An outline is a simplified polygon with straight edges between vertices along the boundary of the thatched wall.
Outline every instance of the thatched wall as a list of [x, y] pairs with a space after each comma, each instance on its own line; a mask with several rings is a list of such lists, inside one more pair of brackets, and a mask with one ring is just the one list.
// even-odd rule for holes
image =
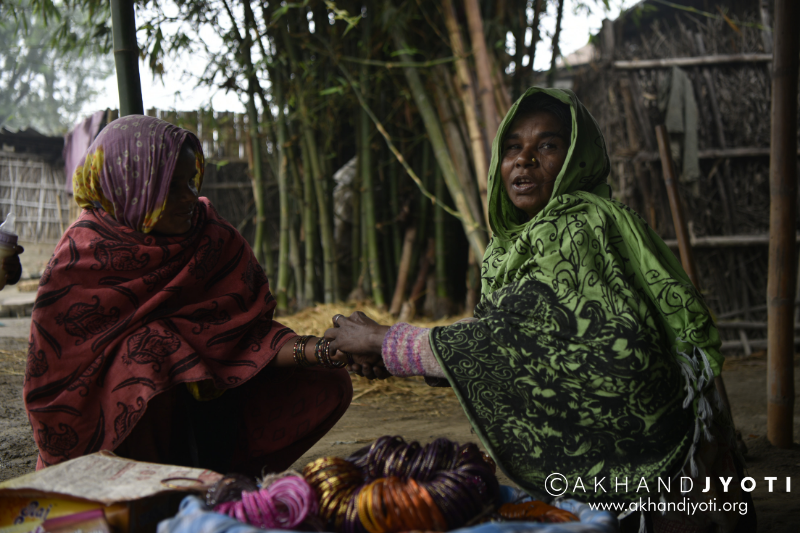
[[[613, 61], [669, 58], [727, 54], [761, 54], [770, 52], [761, 27], [762, 20], [757, 1], [745, 2], [719, 2], [725, 15], [712, 18], [650, 2], [653, 9], [634, 15], [630, 12], [613, 23], [613, 40], [602, 34], [598, 40], [604, 60], [582, 70], [574, 79], [575, 91], [602, 126], [612, 158], [612, 183], [617, 198], [639, 211], [665, 240], [676, 238], [655, 146], [654, 126], [664, 122], [664, 115], [657, 105], [659, 85], [670, 72], [667, 68], [620, 69]], [[701, 152], [700, 168], [702, 176], [695, 182], [681, 182], [680, 187], [685, 211], [694, 235], [705, 236], [767, 234], [769, 229], [770, 62], [760, 61], [683, 68], [690, 78], [699, 113], [698, 145]], [[723, 318], [766, 323], [767, 244], [693, 249], [704, 293], [711, 308]], [[750, 340], [766, 338], [766, 328], [759, 324], [744, 328], [722, 326], [721, 333], [729, 348], [743, 350], [742, 333]], [[716, 104], [726, 149], [747, 148], [758, 156], [738, 157], [703, 157], [703, 152], [722, 148], [714, 110]], [[704, 6], [707, 2], [682, 2], [718, 14], [715, 5]]]

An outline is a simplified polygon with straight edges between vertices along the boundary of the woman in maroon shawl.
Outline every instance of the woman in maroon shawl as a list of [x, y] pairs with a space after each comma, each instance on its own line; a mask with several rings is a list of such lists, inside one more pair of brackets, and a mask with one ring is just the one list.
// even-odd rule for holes
[[103, 449], [133, 459], [255, 474], [286, 469], [328, 431], [343, 414], [352, 398], [352, 386], [346, 370], [304, 367], [314, 360], [314, 337], [292, 357], [300, 337], [272, 319], [275, 302], [262, 269], [244, 238], [218, 214], [206, 198], [198, 198], [204, 167], [202, 148], [194, 134], [155, 118], [133, 115], [112, 122], [99, 134], [73, 176], [75, 199], [85, 210], [62, 237], [42, 277], [33, 314], [24, 389], [25, 404], [40, 453], [36, 469]]

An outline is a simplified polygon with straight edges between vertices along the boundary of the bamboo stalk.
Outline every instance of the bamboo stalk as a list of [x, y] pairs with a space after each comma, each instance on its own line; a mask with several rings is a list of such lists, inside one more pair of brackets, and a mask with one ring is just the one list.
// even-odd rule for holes
[[448, 31], [451, 45], [454, 54], [457, 58], [455, 65], [459, 82], [458, 89], [463, 102], [470, 142], [473, 162], [478, 184], [479, 193], [487, 226], [488, 228], [488, 168], [487, 143], [479, 124], [477, 98], [470, 71], [467, 63], [465, 49], [452, 0], [442, 0], [442, 7], [443, 14]]
[[304, 201], [303, 217], [305, 264], [305, 277], [304, 296], [306, 304], [313, 304], [315, 300], [316, 273], [315, 269], [316, 251], [315, 242], [317, 238], [317, 224], [315, 190], [313, 183], [313, 177], [309, 174], [308, 149], [304, 142], [300, 140], [301, 152], [301, 157], [303, 164], [303, 175], [304, 181], [303, 185]]
[[670, 154], [668, 132], [662, 124], [656, 127], [656, 135], [662, 162], [662, 168], [677, 238], [681, 262], [692, 283], [699, 291], [700, 285], [691, 250], [690, 239], [677, 187], [677, 182]]
[[[374, 232], [374, 227], [367, 227], [367, 220], [365, 202], [362, 202], [361, 231], [362, 238], [361, 243], [361, 286], [365, 296], [371, 294], [373, 290], [372, 279], [370, 273], [371, 264], [370, 263], [370, 254], [368, 238], [369, 232]], [[378, 287], [381, 303], [379, 308], [385, 308], [385, 303], [383, 303], [382, 287]], [[375, 266], [378, 270], [379, 265], [376, 258]], [[373, 301], [377, 302], [373, 294]]]
[[494, 90], [492, 80], [492, 75], [487, 50], [482, 19], [478, 0], [464, 0], [465, 8], [478, 77], [478, 95], [481, 101], [487, 138], [494, 139], [499, 126], [499, 118], [494, 99]]
[[648, 60], [622, 60], [613, 62], [614, 68], [623, 70], [661, 68], [669, 68], [675, 66], [682, 67], [686, 67], [708, 65], [719, 65], [733, 63], [749, 63], [768, 62], [773, 60], [772, 54], [736, 54], [722, 55], [716, 55], [689, 57], [656, 59]]
[[[278, 114], [275, 125], [276, 135], [276, 156], [277, 178], [279, 193], [279, 235], [278, 274], [276, 296], [278, 309], [284, 311], [288, 310], [288, 286], [290, 278], [290, 254], [291, 224], [289, 206], [288, 159], [286, 152], [287, 135], [284, 109], [285, 103], [284, 91], [282, 76], [278, 75], [272, 81], [273, 87], [273, 95]], [[277, 68], [272, 71], [278, 74]]]
[[793, 440], [793, 411], [795, 399], [794, 382], [794, 337], [793, 333], [795, 288], [795, 265], [796, 251], [795, 238], [797, 215], [797, 152], [798, 40], [797, 22], [800, 17], [800, 6], [796, 0], [775, 0], [774, 49], [774, 58], [772, 76], [770, 188], [770, 232], [769, 271], [767, 291], [768, 315], [768, 361], [767, 384], [768, 395], [767, 436], [772, 445], [781, 448], [791, 448]]
[[[307, 162], [311, 166], [304, 169], [311, 178], [315, 189], [315, 194], [319, 216], [319, 230], [323, 256], [323, 298], [325, 303], [331, 303], [337, 300], [338, 296], [335, 291], [337, 284], [337, 266], [335, 260], [334, 243], [332, 227], [332, 219], [325, 192], [325, 177], [323, 173], [313, 129], [311, 125], [310, 115], [302, 90], [296, 91], [297, 105], [302, 124], [302, 132], [307, 150]], [[284, 43], [290, 57], [291, 63], [299, 68], [297, 56], [294, 45], [288, 36], [288, 32], [283, 30]]]
[[[770, 147], [738, 147], [734, 148], [719, 149], [715, 148], [702, 150], [698, 151], [698, 157], [701, 159], [743, 158], [756, 157], [770, 157]], [[660, 160], [657, 152], [645, 151], [641, 151], [630, 156], [613, 155], [611, 159], [615, 161], [622, 160], [636, 160], [646, 162], [652, 162]], [[800, 157], [800, 149], [796, 154]]]
[[430, 270], [430, 266], [434, 262], [435, 252], [435, 239], [432, 237], [428, 239], [425, 253], [419, 258], [419, 266], [417, 276], [414, 284], [412, 287], [408, 300], [415, 309], [419, 299], [423, 296]]
[[[425, 252], [425, 240], [429, 233], [429, 227], [430, 221], [428, 200], [420, 193], [416, 216], [419, 239], [417, 239], [417, 245], [414, 250], [414, 257], [412, 261], [412, 265], [419, 264], [420, 258]], [[429, 142], [423, 140], [422, 145], [421, 178], [425, 187], [430, 189], [432, 175], [431, 168], [431, 148]]]
[[[727, 329], [737, 329], [741, 328], [750, 329], [761, 329], [765, 330], [768, 329], [768, 322], [756, 321], [739, 320], [735, 321], [716, 321], [716, 328]], [[800, 323], [795, 322], [794, 327], [795, 330], [800, 329]]]
[[[762, 349], [767, 349], [767, 356], [769, 361], [769, 343], [768, 339], [753, 339], [748, 341], [751, 348], [759, 350]], [[734, 349], [739, 349], [743, 348], [743, 343], [739, 340], [732, 340], [730, 341], [722, 341], [720, 349], [722, 351]], [[793, 337], [789, 344], [793, 347], [800, 345], [800, 337]]]
[[413, 247], [416, 235], [416, 227], [410, 226], [405, 233], [402, 248], [402, 254], [400, 258], [396, 283], [393, 297], [389, 311], [392, 315], [397, 316], [400, 312], [402, 304], [404, 300], [412, 263], [413, 253]]
[[445, 138], [454, 167], [472, 216], [476, 220], [485, 219], [488, 227], [488, 204], [481, 205], [478, 201], [472, 171], [469, 166], [467, 153], [450, 107], [450, 100], [444, 92], [443, 83], [433, 83], [435, 102], [441, 124], [445, 134]]
[[[351, 251], [350, 255], [351, 275], [351, 290], [357, 288], [359, 278], [361, 274], [361, 214], [362, 210], [361, 203], [361, 189], [360, 185], [361, 177], [361, 158], [357, 156], [356, 171], [351, 183]], [[356, 133], [357, 155], [360, 154], [361, 126], [360, 121], [356, 121]]]
[[[240, 40], [240, 49], [247, 75], [247, 94], [248, 98], [246, 108], [248, 119], [248, 130], [250, 153], [252, 157], [250, 163], [252, 173], [253, 195], [256, 210], [255, 233], [253, 247], [257, 262], [264, 264], [270, 251], [266, 245], [267, 241], [264, 229], [266, 218], [265, 214], [263, 188], [263, 170], [259, 129], [258, 128], [258, 114], [255, 104], [255, 73], [253, 67], [250, 47], [249, 28], [245, 27], [245, 38]], [[274, 275], [272, 271], [268, 269], [267, 275]], [[235, 20], [231, 19], [232, 24], [235, 24]], [[226, 154], [229, 158], [231, 154]]]
[[[372, 152], [370, 148], [371, 128], [370, 119], [366, 109], [362, 106], [359, 116], [360, 123], [359, 156], [359, 162], [361, 174], [361, 188], [363, 210], [364, 260], [363, 269], [365, 283], [368, 278], [370, 290], [366, 292], [371, 295], [376, 306], [383, 309], [386, 304], [383, 293], [383, 286], [379, 260], [373, 180], [374, 166], [372, 160]], [[363, 22], [362, 39], [364, 43], [369, 43], [373, 13], [369, 13]], [[368, 70], [364, 64], [359, 73], [359, 84], [363, 91], [368, 91], [370, 80]], [[369, 56], [369, 46], [364, 46], [365, 57]]]
[[[375, 305], [382, 308], [386, 305], [383, 294], [383, 286], [380, 268], [374, 198], [373, 175], [373, 167], [371, 159], [371, 151], [369, 145], [369, 138], [370, 122], [366, 112], [363, 108], [360, 113], [361, 127], [361, 135], [360, 150], [362, 197], [364, 209], [364, 231], [366, 239], [365, 256], [366, 256], [371, 288], [371, 292]], [[361, 80], [367, 80], [366, 75]]]
[[490, 64], [496, 109], [499, 117], [505, 116], [512, 105], [511, 97], [509, 92], [503, 81], [503, 73], [497, 62], [493, 53], [489, 49], [488, 54]]
[[137, 43], [134, 4], [133, 0], [111, 0], [111, 10], [114, 56], [120, 102], [120, 116], [135, 114], [144, 115], [144, 110], [139, 72], [139, 48]]
[[400, 260], [403, 246], [403, 240], [398, 222], [400, 211], [399, 198], [400, 194], [399, 187], [398, 165], [390, 163], [388, 172], [389, 176], [389, 191], [390, 223], [388, 224], [391, 238], [392, 265], [397, 265]]
[[[306, 298], [305, 289], [304, 263], [301, 260], [301, 255], [299, 243], [300, 239], [297, 233], [297, 229], [292, 224], [290, 250], [292, 266], [295, 271], [297, 305], [300, 309], [312, 304], [311, 298]], [[304, 225], [305, 210], [304, 201], [305, 195], [302, 181], [302, 177], [298, 168], [298, 164], [296, 155], [290, 146], [286, 146], [286, 154], [289, 164], [289, 168], [292, 174], [292, 179], [294, 187], [293, 195], [297, 206], [297, 210], [300, 214], [300, 230]]]
[[[713, 236], [697, 237], [691, 236], [690, 243], [693, 248], [713, 248], [736, 247], [761, 246], [770, 244], [770, 234], [756, 234], [754, 235], [733, 235]], [[677, 248], [678, 244], [677, 240], [664, 240], [665, 244], [671, 248]], [[800, 234], [795, 234], [795, 242], [800, 243]]]
[[547, 77], [547, 84], [549, 87], [553, 87], [557, 72], [556, 65], [556, 61], [560, 53], [560, 45], [559, 47], [561, 29], [563, 16], [563, 12], [565, 0], [558, 0], [557, 14], [555, 31], [552, 40], [552, 52], [550, 68]]
[[[441, 300], [446, 300], [449, 296], [447, 288], [447, 262], [446, 243], [445, 220], [445, 213], [440, 204], [436, 204], [434, 211], [435, 245], [435, 255], [436, 287], [437, 297]], [[435, 166], [434, 171], [435, 189], [437, 198], [442, 199], [445, 193], [445, 183], [439, 166]]]
[[[431, 142], [434, 148], [434, 152], [451, 195], [461, 216], [465, 232], [472, 248], [477, 257], [482, 257], [486, 247], [485, 239], [479, 230], [471, 213], [455, 172], [454, 166], [446, 145], [440, 124], [417, 71], [406, 67], [404, 71], [417, 107], [422, 117]], [[407, 46], [404, 39], [397, 28], [393, 28], [392, 34], [395, 45], [399, 51], [405, 50]], [[407, 59], [407, 54], [400, 53], [401, 59]]]

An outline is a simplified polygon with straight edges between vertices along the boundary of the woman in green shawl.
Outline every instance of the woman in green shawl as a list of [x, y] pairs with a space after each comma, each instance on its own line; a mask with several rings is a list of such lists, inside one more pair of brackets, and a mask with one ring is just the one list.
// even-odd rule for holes
[[[346, 318], [338, 314], [325, 336], [333, 339], [332, 348], [352, 353], [367, 377], [386, 369], [391, 375], [447, 378], [481, 441], [508, 477], [533, 495], [565, 495], [586, 501], [626, 503], [626, 512], [641, 500], [654, 502], [646, 511], [657, 511], [657, 502], [706, 501], [706, 513], [652, 513], [655, 530], [681, 525], [673, 531], [704, 531], [714, 522], [723, 531], [733, 531], [739, 514], [721, 512], [723, 499], [738, 503], [741, 495], [732, 456], [730, 423], [718, 408], [719, 398], [712, 384], [722, 365], [719, 337], [707, 307], [670, 250], [640, 216], [612, 198], [606, 181], [610, 167], [604, 139], [596, 122], [571, 91], [531, 88], [511, 107], [494, 140], [489, 177], [489, 215], [493, 236], [483, 258], [481, 299], [473, 318], [430, 330], [401, 323], [391, 327], [381, 326], [359, 314]], [[691, 478], [694, 489], [680, 494], [679, 477]], [[714, 480], [724, 474], [734, 479], [726, 491]], [[718, 512], [709, 505], [717, 497]]]

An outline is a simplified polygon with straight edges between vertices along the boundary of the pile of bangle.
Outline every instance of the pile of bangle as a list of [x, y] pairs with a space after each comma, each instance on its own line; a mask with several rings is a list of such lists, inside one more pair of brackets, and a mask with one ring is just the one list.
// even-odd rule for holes
[[[321, 338], [316, 343], [314, 352], [317, 364], [325, 368], [332, 369], [343, 368], [347, 363], [335, 361], [331, 358], [330, 349], [331, 341]], [[310, 335], [303, 335], [297, 337], [294, 344], [292, 353], [295, 363], [300, 367], [306, 367], [315, 366], [306, 358], [305, 349], [308, 341], [314, 337]]]
[[[318, 503], [316, 495], [305, 479], [296, 474], [278, 477], [259, 489], [253, 482], [241, 476], [227, 476], [208, 491], [205, 502], [216, 512], [230, 516], [242, 522], [264, 529], [292, 529], [317, 515]], [[242, 486], [245, 490], [236, 490]]]
[[444, 531], [461, 527], [487, 509], [495, 507], [499, 499], [499, 485], [492, 467], [484, 458], [475, 444], [459, 445], [446, 439], [439, 439], [425, 446], [415, 442], [408, 444], [400, 437], [382, 437], [370, 446], [357, 452], [346, 460], [332, 457], [318, 459], [305, 467], [302, 474], [320, 498], [320, 517], [336, 531], [346, 533], [390, 533], [409, 530]]

